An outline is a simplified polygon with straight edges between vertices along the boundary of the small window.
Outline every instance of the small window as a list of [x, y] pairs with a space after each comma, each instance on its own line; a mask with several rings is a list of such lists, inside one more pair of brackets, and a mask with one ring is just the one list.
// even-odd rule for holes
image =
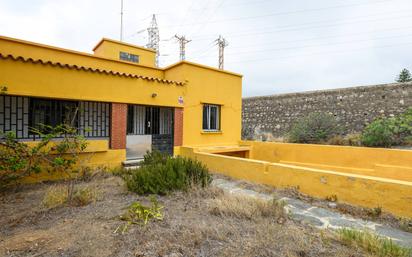
[[203, 130], [208, 131], [219, 131], [220, 129], [220, 106], [218, 105], [205, 104], [203, 107], [203, 127], [202, 125]]
[[119, 59], [120, 57], [120, 60], [132, 62], [137, 63], [139, 63], [139, 56], [137, 55], [132, 54], [124, 52], [120, 52]]

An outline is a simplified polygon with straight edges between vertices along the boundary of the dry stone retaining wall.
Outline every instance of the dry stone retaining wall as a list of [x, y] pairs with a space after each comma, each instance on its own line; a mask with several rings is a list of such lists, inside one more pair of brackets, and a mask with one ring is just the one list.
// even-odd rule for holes
[[395, 83], [389, 84], [357, 87], [296, 93], [244, 98], [242, 109], [242, 137], [245, 139], [260, 139], [270, 137], [277, 138], [284, 137], [291, 127], [298, 119], [307, 115], [312, 112], [325, 112], [334, 115], [342, 127], [345, 134], [361, 132], [365, 125], [377, 118], [382, 116], [389, 117], [402, 113], [412, 106], [412, 83]]

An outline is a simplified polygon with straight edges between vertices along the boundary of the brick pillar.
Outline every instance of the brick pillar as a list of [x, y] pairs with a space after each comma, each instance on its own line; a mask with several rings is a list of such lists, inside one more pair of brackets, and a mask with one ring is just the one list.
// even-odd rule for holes
[[127, 104], [112, 103], [111, 114], [111, 123], [110, 148], [113, 149], [126, 149], [126, 139], [127, 117]]
[[182, 146], [183, 140], [183, 108], [175, 108], [174, 111], [174, 146]]

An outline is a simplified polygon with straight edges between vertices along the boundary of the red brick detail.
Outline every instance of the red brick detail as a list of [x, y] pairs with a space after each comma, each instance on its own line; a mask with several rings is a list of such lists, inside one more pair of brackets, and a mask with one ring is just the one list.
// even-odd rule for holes
[[113, 149], [126, 149], [126, 139], [127, 117], [127, 104], [112, 103], [111, 114], [111, 123], [110, 148]]
[[183, 108], [175, 108], [174, 111], [174, 146], [182, 146], [183, 140]]

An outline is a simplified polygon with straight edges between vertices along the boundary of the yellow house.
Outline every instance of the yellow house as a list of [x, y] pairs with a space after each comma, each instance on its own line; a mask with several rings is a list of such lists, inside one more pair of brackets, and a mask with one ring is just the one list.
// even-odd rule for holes
[[181, 146], [225, 145], [237, 145], [241, 136], [241, 98], [242, 76], [238, 74], [184, 61], [162, 68], [155, 67], [155, 54], [153, 50], [105, 38], [94, 47], [94, 54], [86, 53], [0, 36], [0, 86], [7, 87], [7, 94], [0, 96], [0, 131], [14, 131], [19, 139], [29, 141], [37, 140], [29, 129], [39, 124], [57, 125], [70, 115], [73, 109], [78, 110], [74, 123], [80, 133], [90, 140], [87, 152], [94, 153], [90, 161], [93, 164], [116, 166], [127, 160], [140, 159], [146, 151], [155, 149], [172, 154], [179, 153]]

